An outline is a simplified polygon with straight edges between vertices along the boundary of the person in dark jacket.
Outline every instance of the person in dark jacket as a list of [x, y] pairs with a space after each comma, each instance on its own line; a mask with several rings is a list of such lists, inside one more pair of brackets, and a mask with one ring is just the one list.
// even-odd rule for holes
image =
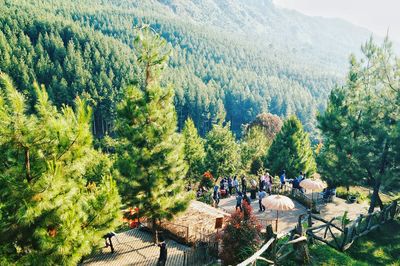
[[243, 176], [241, 177], [242, 189], [242, 194], [245, 195], [246, 195], [247, 191], [247, 181], [245, 176]]
[[156, 245], [159, 247], [160, 247], [160, 253], [159, 258], [157, 264], [157, 266], [164, 266], [166, 265], [167, 257], [167, 246], [165, 241], [162, 235], [158, 237], [160, 242]]
[[229, 175], [227, 182], [228, 180], [228, 186], [229, 194], [231, 197], [232, 193], [233, 185], [233, 181], [231, 177]]

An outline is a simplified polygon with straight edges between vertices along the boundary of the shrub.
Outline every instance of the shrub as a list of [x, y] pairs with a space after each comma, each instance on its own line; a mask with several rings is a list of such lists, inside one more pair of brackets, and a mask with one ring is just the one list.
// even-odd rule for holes
[[259, 247], [261, 243], [261, 226], [252, 212], [252, 207], [243, 200], [243, 212], [238, 211], [232, 214], [225, 228], [222, 237], [223, 249], [221, 256], [224, 265], [235, 265], [253, 254]]
[[200, 187], [211, 188], [213, 187], [214, 182], [214, 178], [212, 174], [208, 171], [203, 174], [200, 184]]

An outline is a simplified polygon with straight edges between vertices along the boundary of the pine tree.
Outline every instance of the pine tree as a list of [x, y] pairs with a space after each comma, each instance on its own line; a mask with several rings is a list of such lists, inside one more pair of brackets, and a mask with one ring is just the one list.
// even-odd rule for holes
[[212, 130], [207, 134], [206, 139], [206, 168], [211, 171], [212, 175], [217, 178], [224, 176], [228, 176], [233, 174], [239, 169], [240, 165], [240, 155], [239, 146], [236, 142], [232, 132], [231, 132], [229, 128], [229, 124], [224, 126], [220, 125], [214, 125]]
[[310, 143], [308, 134], [304, 131], [301, 123], [295, 116], [291, 116], [285, 121], [281, 130], [277, 135], [268, 152], [264, 165], [267, 169], [268, 167], [273, 174], [278, 174], [285, 169], [287, 177], [292, 178], [296, 177], [301, 170], [308, 176], [316, 172], [316, 165]]
[[361, 48], [365, 58], [358, 60], [352, 55], [350, 63], [350, 68], [346, 84], [333, 90], [331, 94], [326, 112], [318, 116], [319, 127], [322, 131], [323, 141], [323, 146], [318, 157], [319, 170], [327, 181], [336, 185], [367, 185], [373, 188], [369, 212], [373, 212], [376, 205], [383, 209], [383, 204], [378, 193], [383, 185], [387, 191], [395, 190], [399, 181], [400, 165], [400, 137], [399, 133], [400, 117], [400, 70], [398, 58], [393, 55], [391, 43], [386, 39], [382, 46], [375, 45], [371, 39]]
[[185, 160], [189, 167], [186, 176], [189, 181], [196, 181], [196, 178], [200, 178], [204, 172], [204, 161], [205, 155], [204, 144], [203, 139], [199, 136], [196, 128], [191, 118], [188, 118], [185, 123], [182, 133], [185, 143], [184, 148]]
[[78, 263], [82, 256], [90, 253], [93, 245], [98, 244], [104, 234], [114, 229], [118, 220], [120, 201], [117, 189], [110, 172], [111, 163], [107, 156], [93, 149], [90, 125], [91, 111], [80, 98], [75, 101], [76, 109], [64, 106], [59, 113], [49, 100], [45, 90], [36, 86], [36, 114], [27, 115], [28, 104], [24, 96], [16, 91], [10, 79], [4, 74], [0, 74], [0, 226], [0, 264], [37, 265], [73, 265]]
[[154, 45], [154, 41], [160, 45], [165, 42], [157, 35], [152, 34], [147, 28], [143, 30], [138, 47], [146, 75], [144, 82], [140, 88], [132, 86], [127, 87], [124, 98], [118, 108], [117, 132], [120, 142], [118, 150], [119, 156], [116, 165], [120, 172], [120, 183], [123, 188], [123, 195], [129, 203], [139, 208], [142, 215], [150, 219], [153, 224], [153, 230], [155, 230], [156, 222], [163, 219], [170, 219], [188, 206], [190, 199], [190, 194], [184, 192], [185, 188], [184, 180], [187, 170], [187, 165], [184, 160], [184, 144], [182, 136], [176, 132], [177, 119], [173, 102], [174, 93], [171, 87], [164, 88], [159, 85], [157, 72], [161, 69], [160, 64], [164, 64], [165, 57], [160, 58], [157, 52], [158, 46]]
[[259, 166], [255, 166], [261, 168], [262, 168], [262, 164], [259, 164], [259, 160], [266, 155], [270, 146], [272, 141], [267, 138], [264, 129], [258, 126], [254, 126], [247, 129], [243, 138], [240, 144], [241, 161], [243, 169], [250, 172], [251, 165], [255, 162]]

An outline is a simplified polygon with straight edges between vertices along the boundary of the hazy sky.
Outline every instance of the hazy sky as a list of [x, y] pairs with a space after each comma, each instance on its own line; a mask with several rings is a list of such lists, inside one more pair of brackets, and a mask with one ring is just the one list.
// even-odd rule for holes
[[400, 42], [400, 0], [272, 0], [279, 6], [297, 10], [307, 15], [329, 17], [335, 17], [344, 19], [352, 23], [366, 28], [384, 37], [389, 28], [389, 37], [394, 40]]

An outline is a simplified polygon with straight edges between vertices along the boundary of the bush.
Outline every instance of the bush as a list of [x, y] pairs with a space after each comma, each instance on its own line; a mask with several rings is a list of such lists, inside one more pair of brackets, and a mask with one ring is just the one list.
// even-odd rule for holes
[[208, 171], [203, 174], [200, 184], [200, 187], [204, 187], [208, 189], [208, 188], [212, 188], [214, 184], [214, 178], [212, 174]]
[[224, 265], [235, 265], [244, 260], [258, 250], [262, 241], [261, 240], [261, 226], [252, 212], [252, 207], [243, 200], [243, 212], [238, 211], [232, 214], [224, 230], [222, 238], [223, 248], [221, 255]]
[[357, 203], [360, 203], [365, 201], [369, 199], [369, 193], [363, 189], [362, 189], [358, 187], [350, 187], [350, 188], [349, 192], [345, 187], [338, 187], [336, 190], [336, 196], [343, 199], [347, 200], [348, 198], [352, 196], [357, 198]]
[[211, 191], [206, 191], [208, 192], [204, 192], [202, 196], [198, 197], [197, 200], [204, 203], [209, 204], [211, 205], [213, 202], [212, 196], [213, 192]]

